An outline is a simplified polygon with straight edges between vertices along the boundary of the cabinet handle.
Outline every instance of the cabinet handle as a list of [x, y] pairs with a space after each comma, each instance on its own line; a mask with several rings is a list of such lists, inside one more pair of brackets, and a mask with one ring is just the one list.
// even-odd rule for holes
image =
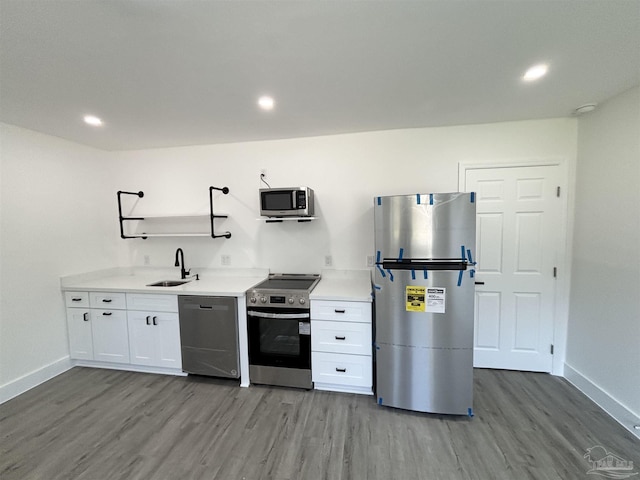
[[153, 325], [156, 326], [157, 326], [157, 317], [155, 316], [153, 316], [152, 321], [153, 321]]
[[112, 301], [112, 299], [106, 298], [101, 300], [103, 301], [101, 302], [106, 303], [111, 303]]
[[344, 336], [335, 336], [335, 339], [338, 340], [346, 340], [346, 337]]
[[150, 325], [150, 316], [146, 316], [146, 324], [149, 325]]
[[335, 368], [336, 372], [345, 373], [346, 373], [346, 368], [339, 368], [337, 367]]
[[72, 298], [73, 303], [74, 302], [78, 302], [82, 301], [82, 298]]
[[112, 312], [103, 312], [102, 315], [105, 316], [111, 316], [112, 314]]
[[346, 310], [344, 309], [334, 309], [335, 314], [336, 313], [340, 313], [341, 314], [346, 312]]
[[476, 280], [475, 285], [483, 285], [486, 283], [483, 281], [477, 281]]
[[83, 320], [86, 321], [84, 322], [89, 321], [89, 315], [86, 311], [83, 315]]

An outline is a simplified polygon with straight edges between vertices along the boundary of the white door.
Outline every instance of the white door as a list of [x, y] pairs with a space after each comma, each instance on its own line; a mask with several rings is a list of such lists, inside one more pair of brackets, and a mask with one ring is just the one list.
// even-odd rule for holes
[[552, 368], [552, 352], [556, 283], [555, 279], [563, 204], [559, 197], [560, 166], [541, 166], [494, 168], [466, 168], [464, 174], [464, 191], [476, 191], [477, 211], [477, 246], [475, 323], [474, 342], [474, 367], [550, 372]]
[[152, 314], [148, 312], [130, 311], [127, 314], [129, 338], [130, 358], [130, 362], [134, 364], [151, 366], [155, 364], [156, 359], [155, 334], [154, 327], [152, 323]]
[[157, 366], [181, 369], [182, 367], [180, 333], [178, 314], [174, 313], [155, 313], [156, 320], [154, 328], [156, 340], [157, 356]]

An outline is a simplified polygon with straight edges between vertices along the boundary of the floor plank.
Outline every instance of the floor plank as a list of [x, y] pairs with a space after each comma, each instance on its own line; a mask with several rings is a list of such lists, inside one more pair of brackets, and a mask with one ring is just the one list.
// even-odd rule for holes
[[323, 479], [550, 479], [586, 478], [591, 466], [584, 457], [587, 448], [599, 445], [640, 467], [640, 442], [565, 380], [545, 374], [487, 370], [475, 370], [475, 418], [422, 414], [378, 406], [370, 396], [258, 386], [239, 388], [236, 381], [193, 376], [177, 377], [76, 367], [42, 385], [0, 406], [0, 476], [1, 480], [58, 479], [276, 479], [280, 480]]

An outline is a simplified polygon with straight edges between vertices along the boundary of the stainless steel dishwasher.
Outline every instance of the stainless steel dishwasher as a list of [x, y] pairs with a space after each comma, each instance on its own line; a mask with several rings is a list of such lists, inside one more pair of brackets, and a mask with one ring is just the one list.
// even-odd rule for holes
[[182, 370], [188, 373], [231, 378], [239, 378], [238, 330], [237, 319], [237, 303], [235, 297], [179, 296], [178, 301], [182, 359]]

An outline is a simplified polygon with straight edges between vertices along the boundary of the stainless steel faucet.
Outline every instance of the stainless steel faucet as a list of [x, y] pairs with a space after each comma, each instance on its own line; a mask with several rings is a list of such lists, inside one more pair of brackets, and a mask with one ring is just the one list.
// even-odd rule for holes
[[176, 251], [175, 264], [176, 267], [181, 267], [181, 279], [186, 279], [187, 275], [189, 275], [190, 271], [185, 269], [184, 254], [183, 250], [179, 247]]

